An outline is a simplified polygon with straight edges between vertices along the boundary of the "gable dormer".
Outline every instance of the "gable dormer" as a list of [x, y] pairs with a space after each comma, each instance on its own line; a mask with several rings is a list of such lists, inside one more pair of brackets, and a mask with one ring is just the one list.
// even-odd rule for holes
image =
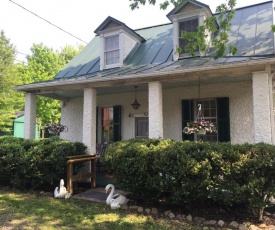
[[120, 67], [123, 65], [123, 61], [134, 47], [135, 45], [144, 41], [142, 37], [123, 23], [109, 16], [104, 21], [94, 32], [100, 36], [100, 70], [118, 67]]
[[[180, 53], [180, 57], [187, 57], [190, 55], [184, 50], [184, 46], [187, 44], [187, 40], [181, 38], [181, 31], [194, 32], [198, 32], [198, 26], [203, 25], [205, 19], [213, 16], [213, 15], [208, 5], [202, 3], [194, 0], [190, 0], [180, 4], [179, 6], [175, 8], [166, 15], [173, 24], [173, 47], [174, 51], [173, 56], [173, 60], [177, 60], [179, 55], [176, 51], [178, 47], [182, 48], [182, 53]], [[207, 35], [206, 42], [210, 47], [211, 39], [211, 35], [209, 31], [205, 31]], [[198, 48], [194, 55], [198, 56], [203, 55]], [[218, 24], [217, 25], [218, 28]]]

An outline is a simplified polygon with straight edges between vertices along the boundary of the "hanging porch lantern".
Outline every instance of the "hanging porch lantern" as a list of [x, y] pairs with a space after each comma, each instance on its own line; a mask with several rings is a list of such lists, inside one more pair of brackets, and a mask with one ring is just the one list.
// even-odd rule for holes
[[135, 90], [135, 101], [131, 104], [134, 110], [135, 108], [135, 110], [139, 109], [140, 105], [140, 104], [137, 100], [137, 86], [134, 86]]

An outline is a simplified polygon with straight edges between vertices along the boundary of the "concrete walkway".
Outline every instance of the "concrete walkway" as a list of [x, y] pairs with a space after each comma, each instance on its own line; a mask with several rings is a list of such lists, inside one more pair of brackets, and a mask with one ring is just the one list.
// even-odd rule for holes
[[[70, 198], [77, 199], [83, 199], [85, 200], [98, 202], [105, 203], [107, 198], [109, 194], [110, 193], [106, 193], [105, 188], [99, 187], [97, 188], [88, 190], [88, 191], [74, 195]], [[123, 195], [125, 195], [125, 192], [121, 190], [115, 190], [115, 193], [119, 193]]]

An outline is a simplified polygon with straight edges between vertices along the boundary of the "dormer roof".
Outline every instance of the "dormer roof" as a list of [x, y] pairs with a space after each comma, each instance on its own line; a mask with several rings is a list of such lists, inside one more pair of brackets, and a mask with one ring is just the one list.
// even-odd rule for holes
[[168, 19], [172, 22], [173, 21], [172, 19], [173, 17], [171, 16], [178, 14], [187, 12], [191, 11], [204, 9], [209, 14], [207, 15], [213, 16], [213, 14], [209, 6], [205, 4], [195, 0], [190, 0], [183, 2], [176, 7], [172, 10], [166, 15]]
[[95, 34], [100, 35], [102, 31], [108, 30], [111, 29], [118, 27], [121, 27], [127, 32], [136, 38], [140, 42], [144, 42], [145, 40], [145, 39], [133, 30], [130, 28], [124, 23], [110, 16], [108, 16], [100, 25], [94, 32]]

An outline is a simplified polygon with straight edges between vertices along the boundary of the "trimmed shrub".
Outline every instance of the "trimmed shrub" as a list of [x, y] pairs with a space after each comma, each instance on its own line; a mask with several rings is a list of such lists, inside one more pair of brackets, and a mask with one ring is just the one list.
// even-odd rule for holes
[[66, 179], [67, 171], [66, 156], [81, 155], [85, 154], [87, 148], [83, 143], [77, 142], [72, 142], [56, 139], [30, 140], [25, 140], [21, 138], [9, 137], [0, 137], [0, 184], [7, 185], [22, 189], [35, 189], [42, 188], [51, 190], [54, 184], [58, 184], [61, 178]]
[[138, 139], [133, 140], [117, 142], [109, 146], [104, 156], [103, 162], [109, 170], [114, 173], [115, 179], [120, 186], [131, 193], [135, 197], [150, 201], [165, 199], [167, 203], [193, 205], [206, 203], [209, 199], [221, 205], [226, 205], [243, 204], [258, 211], [258, 216], [261, 220], [263, 209], [269, 205], [269, 201], [271, 197], [275, 196], [275, 146], [262, 143], [253, 145], [249, 144], [237, 145], [233, 145], [229, 143], [216, 143], [163, 140], [155, 139]]

